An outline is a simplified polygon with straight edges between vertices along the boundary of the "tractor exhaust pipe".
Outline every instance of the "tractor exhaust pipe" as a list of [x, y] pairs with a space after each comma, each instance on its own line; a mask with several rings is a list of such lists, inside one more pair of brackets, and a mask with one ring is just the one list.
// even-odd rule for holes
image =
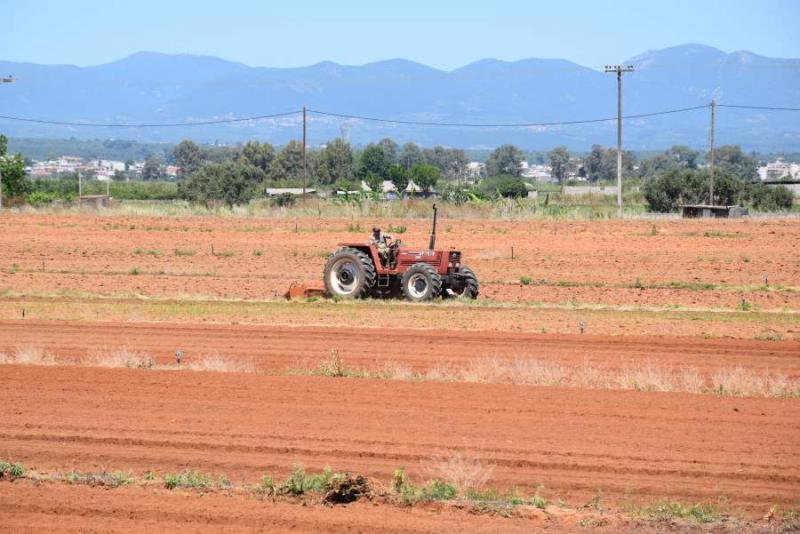
[[436, 232], [437, 212], [437, 208], [436, 204], [433, 204], [433, 220], [432, 229], [429, 242], [429, 250], [433, 250], [435, 246], [436, 238]]

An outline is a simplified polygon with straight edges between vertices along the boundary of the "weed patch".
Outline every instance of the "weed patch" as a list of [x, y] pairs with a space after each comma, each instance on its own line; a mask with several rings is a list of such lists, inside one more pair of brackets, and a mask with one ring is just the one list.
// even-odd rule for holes
[[167, 474], [163, 476], [164, 487], [171, 490], [177, 488], [189, 488], [197, 490], [206, 490], [211, 488], [212, 484], [212, 479], [211, 475], [195, 471], [186, 470], [180, 473], [174, 474]]

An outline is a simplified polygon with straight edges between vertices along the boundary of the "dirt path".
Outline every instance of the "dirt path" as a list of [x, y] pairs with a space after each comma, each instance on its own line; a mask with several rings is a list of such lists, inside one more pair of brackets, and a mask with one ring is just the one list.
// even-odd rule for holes
[[734, 506], [761, 515], [774, 504], [792, 504], [800, 491], [800, 405], [796, 400], [727, 398], [703, 395], [620, 392], [455, 383], [407, 382], [186, 372], [54, 367], [0, 366], [0, 456], [43, 470], [123, 470], [167, 472], [190, 468], [226, 475], [233, 481], [256, 481], [264, 472], [283, 477], [296, 461], [316, 470], [326, 465], [387, 481], [396, 467], [405, 466], [416, 480], [436, 477], [440, 458], [457, 452], [492, 467], [491, 485], [503, 488], [519, 485], [530, 492], [543, 483], [546, 496], [580, 506], [600, 492], [610, 505], [624, 498], [650, 501], [664, 497], [693, 502], [726, 496]]

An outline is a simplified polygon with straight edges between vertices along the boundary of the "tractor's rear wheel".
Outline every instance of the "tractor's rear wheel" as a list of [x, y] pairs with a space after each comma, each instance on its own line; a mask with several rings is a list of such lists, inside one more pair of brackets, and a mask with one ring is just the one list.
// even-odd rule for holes
[[442, 296], [446, 298], [463, 298], [476, 299], [479, 294], [479, 283], [477, 277], [473, 271], [467, 267], [462, 266], [459, 270], [460, 276], [457, 281], [443, 290]]
[[327, 260], [323, 273], [323, 278], [328, 296], [337, 296], [348, 299], [357, 298], [363, 298], [369, 296], [376, 279], [376, 271], [373, 262], [365, 253], [353, 248], [345, 247], [334, 252]]
[[401, 279], [401, 289], [405, 298], [413, 302], [420, 302], [430, 300], [440, 295], [442, 288], [442, 281], [440, 276], [433, 267], [425, 263], [418, 263], [411, 266], [403, 275]]

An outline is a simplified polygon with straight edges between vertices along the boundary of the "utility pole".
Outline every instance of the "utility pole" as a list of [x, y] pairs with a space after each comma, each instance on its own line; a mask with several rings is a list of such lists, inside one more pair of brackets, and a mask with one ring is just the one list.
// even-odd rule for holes
[[304, 105], [302, 109], [302, 119], [303, 123], [302, 130], [302, 151], [303, 173], [303, 193], [302, 191], [303, 201], [306, 201], [307, 177], [306, 145], [307, 129], [306, 123], [307, 121], [307, 117], [306, 106]]
[[78, 196], [79, 204], [80, 206], [82, 195], [82, 182], [81, 175], [79, 170], [75, 170], [78, 178]]
[[[12, 76], [8, 75], [10, 76], [0, 78], [0, 83], [4, 84], [11, 83], [15, 83], [16, 80]], [[3, 207], [2, 184], [2, 170], [0, 167], [0, 211]]]
[[710, 144], [710, 171], [709, 194], [709, 205], [714, 205], [714, 190], [715, 168], [715, 115], [716, 103], [715, 99], [712, 99], [711, 104], [711, 115], [710, 138], [709, 136]]
[[622, 217], [622, 77], [623, 73], [633, 72], [634, 66], [605, 65], [605, 73], [616, 73], [618, 86], [617, 97], [618, 110], [617, 117], [617, 202], [619, 216]]

